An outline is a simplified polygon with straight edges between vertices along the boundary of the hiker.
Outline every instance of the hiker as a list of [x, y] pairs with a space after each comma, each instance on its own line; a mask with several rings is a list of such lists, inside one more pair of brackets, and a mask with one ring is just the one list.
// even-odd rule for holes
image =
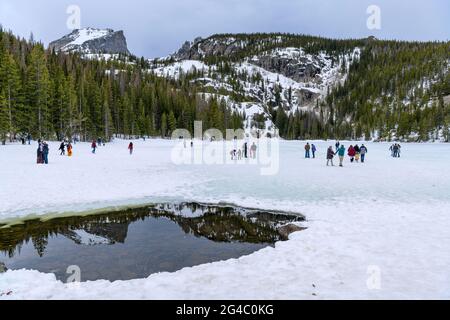
[[38, 141], [37, 158], [37, 164], [43, 164], [44, 160], [43, 162], [43, 145], [40, 139]]
[[327, 151], [327, 166], [329, 166], [330, 161], [331, 163], [331, 165], [334, 166], [333, 159], [336, 153], [333, 150], [332, 146], [330, 146]]
[[60, 155], [63, 156], [65, 155], [65, 149], [66, 145], [65, 147], [65, 142], [63, 141], [60, 146], [59, 150], [61, 151]]
[[25, 145], [26, 144], [25, 140], [26, 139], [22, 137], [21, 140], [22, 145]]
[[43, 163], [47, 164], [50, 162], [48, 162], [49, 146], [46, 142], [43, 142], [42, 152], [43, 156]]
[[308, 158], [306, 159], [310, 158], [310, 153], [311, 147], [309, 143], [308, 142], [305, 146], [305, 158]]
[[97, 147], [103, 146], [102, 145], [102, 139], [99, 137], [97, 140]]
[[247, 160], [248, 156], [248, 144], [249, 143], [245, 142], [243, 147], [244, 151], [243, 150], [244, 155], [244, 159], [245, 157]]
[[91, 146], [92, 150], [93, 155], [94, 154], [96, 153], [97, 145], [96, 141], [94, 139]]
[[343, 163], [346, 150], [344, 145], [340, 145], [340, 146], [337, 152], [338, 156], [339, 156], [340, 164], [340, 165], [338, 166], [343, 167]]
[[31, 145], [31, 134], [29, 134], [27, 135], [28, 145]]
[[257, 147], [255, 143], [254, 142], [251, 148], [251, 152], [253, 160], [254, 159], [256, 159], [257, 155]]
[[134, 146], [134, 145], [131, 141], [128, 147], [128, 151], [129, 150], [131, 156], [133, 154]]
[[350, 162], [353, 163], [355, 159], [356, 152], [354, 147], [351, 145], [348, 150], [348, 155], [350, 158]]
[[401, 145], [399, 144], [397, 144], [397, 157], [400, 158], [401, 150]]
[[339, 149], [340, 147], [340, 142], [338, 141], [337, 140], [335, 145], [336, 149], [336, 153]]
[[313, 159], [315, 159], [315, 154], [317, 150], [316, 146], [313, 144], [311, 146], [312, 156], [313, 154]]
[[71, 143], [69, 142], [67, 146], [68, 157], [72, 157], [73, 153], [73, 148]]
[[368, 149], [367, 148], [363, 143], [360, 149], [361, 159], [361, 163], [364, 163], [365, 161], [365, 155], [368, 153]]
[[355, 148], [355, 160], [358, 164], [360, 157], [360, 147], [357, 145], [359, 144], [355, 145], [354, 150]]

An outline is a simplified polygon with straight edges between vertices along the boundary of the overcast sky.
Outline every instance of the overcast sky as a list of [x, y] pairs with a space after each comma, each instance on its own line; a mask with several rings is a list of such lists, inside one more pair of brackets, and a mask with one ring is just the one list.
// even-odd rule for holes
[[[124, 30], [130, 51], [139, 56], [156, 57], [168, 55], [178, 49], [184, 41], [193, 39], [198, 36], [206, 37], [215, 33], [260, 32], [280, 32], [299, 33], [339, 38], [374, 36], [385, 39], [424, 40], [450, 40], [450, 0], [259, 0], [127, 0], [123, 1], [97, 0], [0, 0], [0, 23], [7, 29], [11, 29], [14, 33], [28, 38], [32, 31], [36, 40], [47, 43], [71, 32], [65, 24], [69, 16], [66, 12], [69, 5], [78, 5], [81, 10], [81, 27], [111, 28], [115, 30]], [[366, 23], [369, 16], [366, 12], [369, 5], [377, 5], [381, 11], [381, 30], [369, 30]]]

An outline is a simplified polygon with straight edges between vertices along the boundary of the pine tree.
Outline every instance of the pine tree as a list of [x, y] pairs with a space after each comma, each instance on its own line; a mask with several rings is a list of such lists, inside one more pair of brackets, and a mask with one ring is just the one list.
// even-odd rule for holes
[[29, 118], [29, 124], [30, 132], [39, 137], [47, 137], [50, 133], [50, 120], [48, 107], [49, 99], [49, 93], [50, 87], [49, 74], [46, 63], [46, 58], [44, 49], [41, 44], [34, 46], [30, 54], [27, 72], [26, 102], [28, 107], [32, 113]]
[[160, 126], [161, 130], [161, 135], [164, 139], [167, 135], [167, 118], [166, 113], [163, 113], [161, 118], [161, 122]]
[[20, 122], [19, 101], [21, 87], [21, 83], [18, 66], [13, 57], [10, 53], [5, 53], [0, 56], [0, 87], [4, 101], [2, 103], [3, 108], [8, 110], [2, 110], [7, 113], [7, 125], [9, 133], [9, 138], [11, 143], [15, 136], [17, 127], [14, 125]]
[[173, 133], [176, 129], [177, 128], [176, 121], [173, 111], [170, 111], [168, 119], [168, 123], [169, 135]]

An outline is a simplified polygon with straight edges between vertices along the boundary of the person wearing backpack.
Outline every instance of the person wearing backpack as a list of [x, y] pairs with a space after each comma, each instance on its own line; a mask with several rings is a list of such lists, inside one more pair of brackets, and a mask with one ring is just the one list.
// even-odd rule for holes
[[311, 147], [309, 143], [308, 142], [305, 146], [305, 157], [306, 159], [310, 158], [310, 153]]
[[367, 147], [363, 144], [360, 149], [361, 159], [361, 163], [364, 163], [365, 161], [365, 157], [368, 152], [368, 151]]

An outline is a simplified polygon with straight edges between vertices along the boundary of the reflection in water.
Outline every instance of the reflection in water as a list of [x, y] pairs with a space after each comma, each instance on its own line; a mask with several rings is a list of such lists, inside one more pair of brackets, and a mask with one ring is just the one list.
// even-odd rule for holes
[[69, 265], [79, 265], [83, 273], [83, 280], [107, 279], [112, 280], [125, 280], [147, 276], [155, 272], [167, 271], [171, 272], [186, 267], [214, 261], [238, 257], [271, 245], [278, 240], [287, 240], [277, 230], [277, 226], [295, 221], [304, 220], [302, 216], [225, 206], [211, 206], [194, 203], [162, 204], [111, 212], [99, 215], [66, 217], [43, 221], [39, 219], [25, 221], [23, 224], [0, 228], [0, 260], [4, 261], [10, 269], [31, 268], [46, 272], [54, 272], [60, 280], [66, 279], [65, 270]]

